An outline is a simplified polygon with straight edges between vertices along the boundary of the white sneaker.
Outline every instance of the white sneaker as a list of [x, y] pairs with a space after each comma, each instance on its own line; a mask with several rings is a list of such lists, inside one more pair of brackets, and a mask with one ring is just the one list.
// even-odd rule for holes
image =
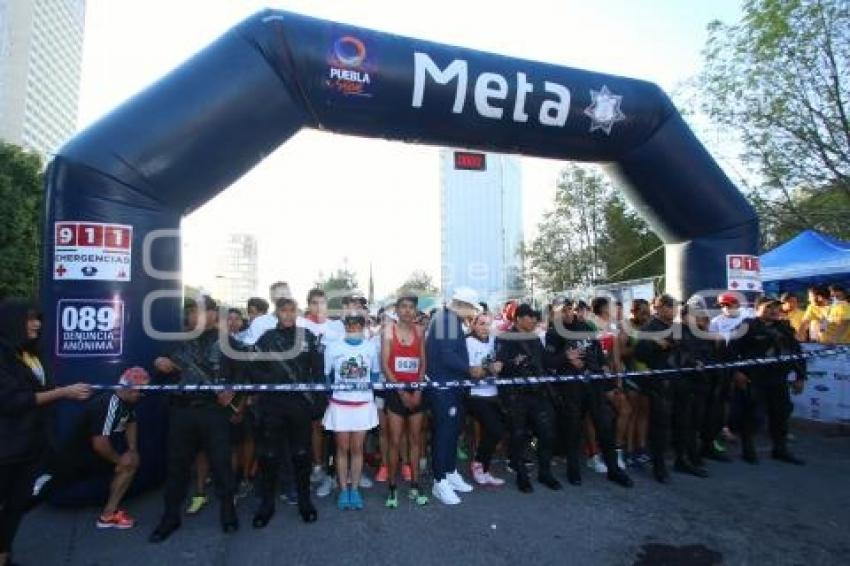
[[485, 472], [486, 485], [497, 487], [505, 485], [505, 480], [498, 478], [494, 476], [489, 472]]
[[37, 497], [40, 493], [44, 486], [54, 477], [50, 474], [41, 474], [35, 481], [33, 486], [32, 495], [33, 497]]
[[606, 474], [608, 470], [600, 454], [595, 454], [593, 457], [587, 460], [587, 467], [599, 474]]
[[317, 497], [322, 498], [326, 497], [332, 493], [334, 486], [334, 480], [329, 475], [325, 474], [316, 490]]
[[446, 475], [446, 479], [453, 490], [464, 493], [472, 492], [473, 488], [470, 484], [466, 483], [460, 474], [456, 470], [447, 474]]
[[622, 470], [626, 470], [626, 464], [624, 458], [624, 454], [623, 449], [616, 449], [617, 457], [617, 463], [618, 467]]
[[359, 483], [359, 487], [365, 489], [369, 489], [373, 487], [373, 482], [365, 475], [361, 475], [360, 481]]
[[312, 467], [312, 471], [310, 476], [310, 480], [311, 484], [317, 484], [321, 483], [326, 475], [321, 465], [316, 465]]
[[480, 462], [473, 461], [471, 465], [471, 472], [474, 480], [477, 484], [482, 485], [488, 485], [487, 476], [488, 474], [484, 471], [483, 466]]
[[449, 505], [456, 505], [461, 503], [461, 500], [451, 487], [447, 478], [445, 478], [438, 482], [434, 482], [432, 490], [434, 497], [444, 504]]

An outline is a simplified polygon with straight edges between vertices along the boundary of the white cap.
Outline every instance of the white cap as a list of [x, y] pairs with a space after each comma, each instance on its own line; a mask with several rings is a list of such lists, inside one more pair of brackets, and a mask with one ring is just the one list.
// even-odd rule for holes
[[477, 291], [469, 287], [457, 287], [452, 296], [452, 301], [456, 301], [466, 303], [475, 307], [476, 308], [480, 308], [479, 303], [479, 297]]

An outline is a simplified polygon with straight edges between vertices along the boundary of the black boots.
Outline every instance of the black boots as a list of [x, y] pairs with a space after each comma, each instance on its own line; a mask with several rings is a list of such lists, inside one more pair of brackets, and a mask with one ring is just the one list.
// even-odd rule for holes
[[158, 525], [148, 538], [149, 542], [154, 543], [158, 543], [162, 542], [171, 536], [181, 525], [179, 518], [164, 516]]
[[552, 490], [556, 491], [562, 489], [562, 484], [552, 475], [551, 471], [541, 471], [538, 475], [538, 481], [543, 485]]
[[619, 485], [623, 487], [630, 488], [634, 486], [633, 480], [621, 469], [617, 465], [612, 468], [608, 468], [607, 476], [608, 480]]
[[234, 501], [234, 496], [231, 494], [223, 498], [221, 502], [221, 519], [222, 531], [225, 533], [237, 532], [239, 524]]
[[533, 487], [528, 476], [527, 472], [517, 472], [516, 482], [518, 490], [523, 493], [533, 493]]
[[681, 456], [676, 458], [674, 466], [674, 470], [679, 473], [687, 474], [702, 478], [708, 478], [708, 472], [703, 468], [697, 466], [683, 456]]
[[255, 514], [252, 523], [253, 527], [257, 529], [264, 528], [269, 523], [275, 512], [275, 504], [274, 499], [264, 495], [260, 505]]
[[311, 523], [317, 521], [317, 511], [311, 501], [310, 482], [311, 461], [308, 452], [295, 454], [294, 461], [299, 514], [305, 523]]

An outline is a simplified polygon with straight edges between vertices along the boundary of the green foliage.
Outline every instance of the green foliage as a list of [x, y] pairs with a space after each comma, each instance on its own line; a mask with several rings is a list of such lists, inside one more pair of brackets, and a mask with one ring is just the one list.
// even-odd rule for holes
[[433, 281], [432, 277], [428, 273], [423, 270], [416, 270], [409, 275], [407, 279], [396, 291], [396, 296], [399, 296], [411, 293], [423, 297], [434, 297], [439, 296], [440, 291]]
[[663, 243], [650, 229], [646, 222], [631, 209], [620, 195], [615, 192], [605, 204], [604, 212], [606, 231], [602, 254], [609, 280], [618, 281], [658, 275], [664, 273], [664, 254], [659, 248]]
[[605, 282], [609, 273], [616, 280], [656, 275], [663, 272], [663, 254], [654, 254], [630, 266], [634, 262], [658, 248], [660, 241], [649, 229], [646, 223], [631, 210], [607, 180], [595, 171], [576, 165], [569, 165], [559, 175], [553, 207], [544, 213], [543, 219], [538, 225], [538, 236], [520, 252], [529, 265], [531, 274], [543, 289], [557, 291], [577, 286]]
[[761, 214], [764, 243], [768, 246], [804, 228], [815, 228], [840, 237], [848, 235], [843, 221], [850, 196], [850, 24], [850, 3], [845, 0], [745, 0], [742, 21], [732, 25], [714, 22], [709, 26], [709, 36], [704, 52], [705, 65], [699, 81], [704, 99], [703, 108], [714, 121], [739, 136], [744, 149], [743, 161], [760, 179], [749, 195]]
[[43, 184], [42, 163], [39, 155], [24, 150], [12, 144], [0, 143], [0, 237], [0, 296], [36, 297], [38, 290], [41, 243], [41, 215], [43, 200]]
[[358, 289], [357, 275], [346, 267], [338, 269], [328, 277], [324, 278], [320, 275], [319, 279], [315, 283], [315, 287], [319, 288], [325, 291], [328, 299], [328, 308], [333, 312], [342, 310], [342, 299], [352, 291]]

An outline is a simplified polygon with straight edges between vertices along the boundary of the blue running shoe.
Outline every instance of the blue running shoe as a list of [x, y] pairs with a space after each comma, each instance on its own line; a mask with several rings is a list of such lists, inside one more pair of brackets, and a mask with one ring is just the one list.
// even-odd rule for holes
[[352, 491], [351, 488], [340, 489], [337, 505], [339, 510], [345, 510], [353, 508], [352, 506], [351, 495]]
[[350, 508], [357, 510], [362, 510], [364, 506], [364, 502], [358, 490], [356, 489], [351, 489], [349, 492], [349, 500]]

